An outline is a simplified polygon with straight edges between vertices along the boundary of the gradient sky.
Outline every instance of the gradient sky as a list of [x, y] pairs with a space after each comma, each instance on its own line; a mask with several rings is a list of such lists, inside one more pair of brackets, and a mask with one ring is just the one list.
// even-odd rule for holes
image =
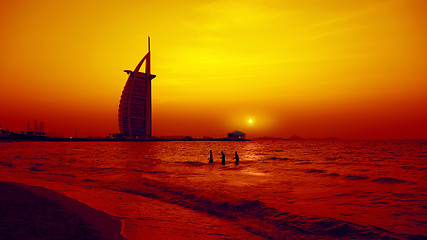
[[[0, 12], [0, 80], [0, 126], [15, 131], [25, 130], [28, 122], [43, 121], [47, 130], [74, 136], [76, 129], [79, 136], [102, 136], [118, 132], [117, 110], [122, 90], [127, 79], [126, 69], [133, 69], [147, 52], [147, 35], [152, 39], [152, 73], [158, 75], [153, 81], [153, 135], [224, 136], [227, 132], [237, 129], [247, 132], [248, 137], [269, 136], [288, 137], [295, 134], [304, 137], [327, 137], [375, 139], [394, 138], [427, 138], [427, 49], [426, 44], [427, 2], [420, 0], [370, 0], [348, 1], [337, 0], [207, 1], [192, 0], [172, 1], [2, 1]], [[254, 123], [247, 123], [250, 117]]]

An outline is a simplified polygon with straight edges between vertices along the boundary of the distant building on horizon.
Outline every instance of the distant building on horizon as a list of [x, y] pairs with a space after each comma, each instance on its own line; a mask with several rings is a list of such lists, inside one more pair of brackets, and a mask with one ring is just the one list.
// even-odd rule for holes
[[[151, 87], [151, 80], [157, 76], [151, 75], [150, 38], [148, 38], [148, 52], [136, 67], [134, 71], [126, 70], [125, 71], [129, 76], [122, 93], [119, 105], [118, 116], [120, 133], [127, 137], [144, 139], [148, 139], [152, 137], [152, 132]], [[145, 60], [145, 72], [139, 72], [140, 69]]]
[[235, 139], [233, 140], [240, 139], [245, 139], [246, 135], [246, 133], [236, 130], [234, 132], [228, 133], [228, 137], [226, 138], [231, 139]]

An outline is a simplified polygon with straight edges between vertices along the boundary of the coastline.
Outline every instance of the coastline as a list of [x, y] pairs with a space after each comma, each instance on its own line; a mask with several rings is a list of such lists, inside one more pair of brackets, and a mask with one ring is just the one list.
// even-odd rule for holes
[[188, 141], [202, 141], [207, 142], [211, 141], [215, 142], [235, 142], [252, 141], [247, 139], [240, 139], [218, 138], [209, 138], [205, 139], [201, 138], [189, 138], [167, 139], [160, 138], [146, 139], [121, 139], [99, 138], [48, 138], [45, 137], [41, 138], [0, 138], [0, 142], [36, 142], [40, 141], [45, 142], [159, 142]]
[[[37, 179], [33, 184], [31, 179], [18, 177], [14, 174], [10, 175], [6, 172], [1, 172], [7, 176], [0, 181], [0, 230], [0, 239], [20, 240], [47, 239], [83, 239], [87, 240], [98, 239], [117, 240], [130, 239], [154, 239], [158, 240], [179, 239], [183, 240], [200, 238], [213, 240], [226, 239], [247, 239], [260, 240], [265, 238], [246, 229], [242, 229], [240, 225], [229, 219], [220, 218], [182, 206], [143, 196], [136, 194], [122, 193], [118, 195], [116, 191], [107, 190], [102, 192], [90, 190], [84, 193], [74, 186], [50, 184], [42, 180]], [[26, 201], [27, 206], [21, 206], [20, 210], [3, 214], [4, 207], [20, 198], [20, 193], [26, 190], [34, 201]], [[30, 211], [34, 208], [40, 209], [37, 199], [50, 202], [41, 207], [42, 215], [50, 214], [62, 215], [55, 221], [47, 221], [42, 217], [36, 218]], [[64, 208], [72, 209], [64, 214], [64, 210], [56, 206], [55, 202], [65, 199]], [[12, 193], [5, 201], [4, 186], [11, 188]], [[47, 192], [47, 196], [34, 194], [31, 190]], [[86, 218], [87, 212], [95, 212], [95, 217]], [[59, 188], [67, 192], [63, 195], [57, 192]], [[73, 206], [76, 202], [84, 208]], [[65, 226], [70, 229], [66, 231], [62, 230]], [[35, 186], [25, 185], [30, 184]]]
[[121, 224], [119, 220], [104, 212], [96, 210], [74, 199], [70, 198], [46, 188], [27, 185], [22, 183], [0, 181], [0, 212], [2, 212], [0, 219], [0, 238], [5, 239], [103, 239], [107, 240], [120, 239], [126, 239], [120, 234], [121, 230]]

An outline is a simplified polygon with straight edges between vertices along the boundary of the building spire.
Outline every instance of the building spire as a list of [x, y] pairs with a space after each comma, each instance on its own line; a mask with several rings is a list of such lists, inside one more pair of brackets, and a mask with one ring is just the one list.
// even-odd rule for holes
[[144, 57], [139, 63], [133, 72], [139, 72], [139, 71], [141, 67], [145, 60], [145, 74], [146, 72], [149, 76], [151, 74], [151, 70], [150, 65], [151, 64], [150, 57], [150, 37], [148, 37], [148, 52]]
[[148, 53], [146, 55], [146, 60], [145, 73], [146, 73], [148, 77], [151, 76], [151, 57], [150, 42], [150, 38], [148, 35]]

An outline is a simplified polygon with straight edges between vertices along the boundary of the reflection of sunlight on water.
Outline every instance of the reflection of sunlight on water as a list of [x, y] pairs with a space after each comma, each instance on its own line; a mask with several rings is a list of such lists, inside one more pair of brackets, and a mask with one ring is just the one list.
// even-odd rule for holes
[[262, 157], [262, 155], [260, 155], [260, 151], [261, 153], [262, 151], [261, 147], [259, 143], [252, 143], [245, 145], [243, 148], [244, 159], [247, 160], [254, 160], [252, 161], [260, 160]]
[[268, 174], [266, 173], [257, 171], [254, 169], [244, 169], [246, 170], [242, 170], [241, 172], [248, 175], [257, 176], [264, 176]]

